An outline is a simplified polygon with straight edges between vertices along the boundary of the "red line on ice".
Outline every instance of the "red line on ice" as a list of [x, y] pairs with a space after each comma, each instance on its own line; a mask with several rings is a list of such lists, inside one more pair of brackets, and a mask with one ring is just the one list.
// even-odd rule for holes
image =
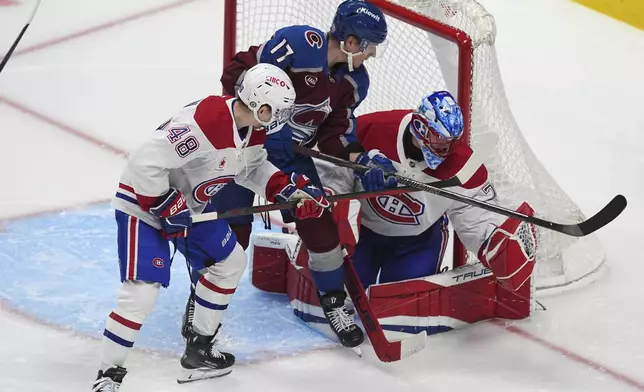
[[512, 325], [505, 325], [503, 321], [499, 320], [492, 320], [494, 324], [503, 328], [509, 332], [531, 341], [542, 347], [560, 354], [573, 361], [586, 366], [594, 370], [607, 375], [615, 380], [629, 385], [641, 391], [644, 391], [644, 383], [611, 369], [606, 366], [575, 353], [565, 348], [545, 340], [531, 333]]
[[130, 22], [180, 7], [194, 2], [198, 0], [181, 0], [172, 3], [142, 11], [138, 13], [127, 16], [76, 32], [71, 34], [40, 43], [23, 49], [15, 51], [14, 56], [17, 56], [37, 51], [42, 49], [89, 35], [104, 30]]
[[[584, 365], [597, 371], [608, 375], [616, 380], [629, 385], [644, 392], [644, 383], [640, 382], [571, 351], [556, 345], [514, 326], [506, 326], [500, 320], [494, 323], [502, 327], [507, 331], [531, 341], [547, 349], [558, 353], [573, 361]], [[177, 2], [144, 11], [71, 34], [25, 48], [15, 52], [14, 56], [30, 53], [65, 42], [79, 38], [142, 18], [183, 6], [196, 1], [197, 0], [182, 0]], [[78, 137], [90, 143], [106, 149], [120, 156], [127, 156], [127, 152], [115, 146], [109, 144], [72, 127], [46, 116], [15, 102], [0, 96], [0, 101], [20, 111], [56, 127], [61, 130]], [[38, 211], [7, 218], [0, 218], [0, 222], [2, 222], [64, 210], [63, 208], [54, 210]], [[107, 200], [93, 201], [89, 204], [103, 203]], [[271, 219], [273, 224], [280, 226], [278, 222]]]
[[[163, 12], [171, 10], [193, 3], [198, 0], [182, 0], [146, 10], [92, 27], [64, 36], [40, 43], [15, 52], [13, 56], [17, 56], [38, 51], [59, 44], [83, 37], [111, 28]], [[54, 126], [60, 130], [80, 138], [90, 143], [113, 152], [114, 154], [126, 157], [127, 153], [126, 151], [94, 137], [84, 132], [45, 115], [20, 103], [11, 100], [0, 95], [0, 102], [5, 104], [30, 116], [44, 122]]]
[[5, 97], [0, 96], [0, 102], [5, 104], [29, 116], [51, 125], [64, 132], [72, 135], [90, 143], [103, 149], [105, 149], [117, 155], [127, 157], [128, 152], [116, 146], [110, 144], [86, 133], [63, 123], [14, 101], [10, 100]]

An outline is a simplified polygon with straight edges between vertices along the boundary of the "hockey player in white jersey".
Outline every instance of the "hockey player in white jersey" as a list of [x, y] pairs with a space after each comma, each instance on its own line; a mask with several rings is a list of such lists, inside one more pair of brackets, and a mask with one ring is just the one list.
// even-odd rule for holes
[[238, 92], [239, 99], [227, 96], [210, 96], [185, 107], [157, 129], [146, 143], [131, 155], [112, 203], [118, 227], [118, 253], [122, 284], [116, 306], [107, 319], [101, 351], [101, 367], [91, 390], [95, 392], [118, 391], [126, 373], [125, 364], [128, 354], [143, 323], [155, 304], [160, 287], [168, 287], [170, 280], [171, 252], [169, 242], [173, 240], [175, 248], [182, 252], [193, 268], [204, 272], [196, 287], [196, 303], [193, 325], [181, 363], [183, 370], [177, 381], [185, 382], [225, 375], [231, 372], [235, 359], [232, 354], [221, 352], [216, 348], [215, 337], [226, 309], [247, 263], [246, 256], [226, 221], [220, 220], [192, 224], [191, 215], [209, 211], [209, 199], [226, 184], [233, 180], [273, 202], [301, 200], [294, 212], [299, 219], [318, 218], [329, 204], [319, 189], [309, 184], [308, 178], [297, 174], [286, 175], [266, 160], [266, 152], [263, 147], [268, 123], [287, 119], [295, 99], [295, 92], [290, 78], [284, 71], [270, 64], [258, 64], [247, 72]]
[[[499, 282], [512, 291], [520, 289], [531, 275], [534, 266], [536, 242], [533, 225], [425, 192], [413, 192], [396, 196], [379, 196], [361, 201], [359, 234], [352, 259], [364, 288], [377, 283], [395, 282], [434, 275], [438, 272], [447, 243], [447, 224], [449, 219], [466, 248], [477, 255], [480, 261], [492, 270]], [[378, 112], [360, 116], [357, 120], [358, 139], [367, 151], [378, 150], [392, 162], [393, 166], [382, 167], [389, 171], [426, 183], [447, 179], [453, 176], [468, 162], [473, 152], [467, 144], [460, 142], [463, 131], [463, 117], [459, 106], [448, 92], [440, 91], [426, 96], [416, 110], [397, 110]], [[316, 161], [323, 184], [337, 193], [347, 193], [362, 190], [352, 171], [339, 168], [325, 162]], [[485, 167], [481, 165], [465, 183], [455, 191], [482, 201], [496, 203], [496, 194]], [[516, 211], [532, 216], [533, 210], [524, 202]], [[377, 163], [377, 155], [372, 160]]]

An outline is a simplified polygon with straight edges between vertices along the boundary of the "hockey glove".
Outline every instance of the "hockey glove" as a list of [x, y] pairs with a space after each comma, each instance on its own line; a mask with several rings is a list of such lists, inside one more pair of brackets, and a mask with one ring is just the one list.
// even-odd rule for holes
[[178, 238], [187, 236], [187, 232], [192, 223], [190, 212], [187, 207], [187, 203], [183, 194], [175, 189], [171, 188], [169, 192], [159, 198], [161, 201], [154, 207], [150, 208], [150, 212], [159, 218], [162, 226], [161, 232], [164, 237], [168, 239]]
[[272, 162], [279, 167], [285, 166], [294, 159], [292, 133], [288, 127], [284, 127], [279, 131], [268, 135], [264, 143], [264, 147], [271, 157], [271, 162]]
[[[478, 253], [479, 260], [486, 266], [492, 270], [499, 283], [511, 290], [515, 291], [522, 287], [530, 278], [534, 267], [537, 245], [535, 228], [531, 223], [523, 222], [513, 218], [508, 218], [503, 224], [495, 229], [482, 245]], [[516, 211], [529, 216], [535, 215], [532, 209], [525, 201]]]
[[274, 195], [269, 201], [283, 203], [290, 201], [299, 201], [293, 214], [299, 220], [311, 218], [319, 218], [324, 211], [324, 209], [329, 207], [329, 203], [323, 191], [311, 184], [310, 179], [304, 175], [294, 173], [287, 175], [281, 172], [277, 172], [269, 181], [267, 185], [267, 195]]
[[369, 171], [363, 172], [355, 172], [355, 174], [360, 180], [365, 191], [374, 191], [389, 188], [397, 187], [397, 182], [396, 178], [392, 176], [386, 177], [386, 174], [393, 174], [397, 172], [391, 161], [377, 149], [374, 149], [367, 152], [360, 153], [355, 162], [362, 165], [370, 167]]

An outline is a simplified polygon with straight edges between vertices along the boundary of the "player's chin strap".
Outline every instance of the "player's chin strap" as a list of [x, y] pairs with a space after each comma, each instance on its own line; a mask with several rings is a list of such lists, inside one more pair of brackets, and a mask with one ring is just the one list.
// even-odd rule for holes
[[340, 48], [343, 53], [347, 55], [347, 61], [349, 72], [353, 72], [354, 71], [353, 62], [353, 57], [365, 54], [361, 51], [357, 53], [352, 53], [344, 49], [344, 46], [346, 41], [340, 41]]

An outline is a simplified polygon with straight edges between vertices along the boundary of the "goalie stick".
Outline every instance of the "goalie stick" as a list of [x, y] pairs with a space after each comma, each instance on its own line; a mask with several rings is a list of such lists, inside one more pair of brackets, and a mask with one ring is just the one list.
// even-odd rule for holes
[[[375, 352], [377, 357], [384, 362], [391, 362], [400, 360], [422, 350], [425, 346], [427, 335], [425, 331], [399, 341], [388, 341], [380, 324], [372, 309], [368, 298], [349, 257], [347, 252], [343, 248], [343, 256], [346, 269], [346, 286], [349, 293]], [[192, 222], [195, 223], [243, 215], [250, 215], [255, 213], [292, 208], [298, 203], [294, 201], [286, 203], [265, 205], [233, 209], [220, 214], [214, 212], [199, 214], [192, 216]], [[349, 199], [361, 199], [385, 194], [394, 195], [416, 190], [412, 188], [401, 188], [380, 191], [360, 192], [338, 195], [333, 195], [326, 198], [331, 202]], [[355, 352], [360, 356], [362, 354]]]
[[346, 249], [343, 249], [344, 264], [345, 266], [346, 286], [352, 299], [355, 309], [358, 314], [376, 355], [381, 362], [392, 362], [397, 361], [412, 355], [424, 349], [426, 344], [427, 333], [425, 331], [397, 341], [391, 341], [387, 340], [383, 329], [374, 313], [364, 288], [361, 283]]
[[35, 15], [36, 12], [40, 4], [41, 0], [36, 0], [36, 4], [32, 11], [32, 12], [27, 22], [10, 48], [0, 63], [0, 71], [1, 73], [9, 59], [12, 55], [15, 49], [26, 32]]
[[[533, 216], [529, 216], [504, 207], [488, 203], [454, 192], [417, 181], [396, 174], [392, 174], [400, 184], [470, 205], [533, 224], [551, 230], [572, 236], [579, 237], [588, 235], [605, 226], [616, 218], [626, 208], [627, 200], [623, 195], [619, 194], [615, 197], [597, 213], [588, 219], [579, 223], [569, 224], [561, 224]], [[369, 167], [332, 156], [294, 144], [293, 150], [299, 154], [316, 158], [345, 167], [360, 171], [368, 171]]]

